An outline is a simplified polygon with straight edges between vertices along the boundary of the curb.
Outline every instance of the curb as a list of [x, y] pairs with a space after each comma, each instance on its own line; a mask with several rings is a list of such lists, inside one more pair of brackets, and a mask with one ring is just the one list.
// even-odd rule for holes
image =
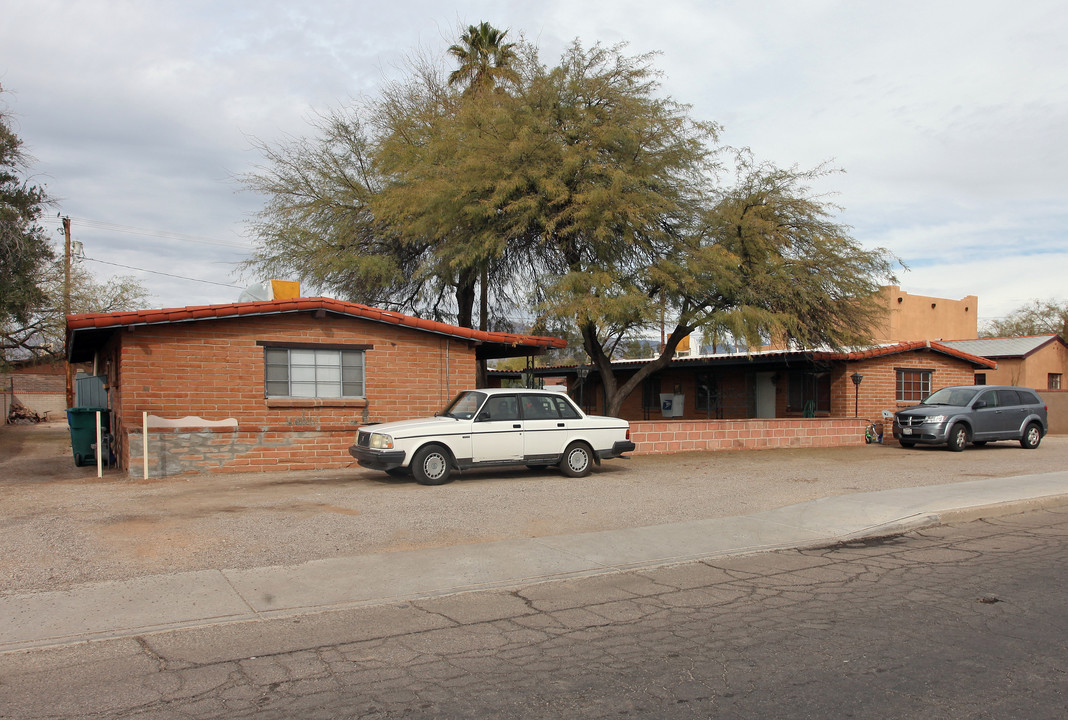
[[1018, 500], [944, 511], [937, 515], [941, 525], [972, 522], [976, 520], [1006, 516], [1034, 510], [1055, 508], [1068, 506], [1068, 495], [1054, 495], [1050, 496]]

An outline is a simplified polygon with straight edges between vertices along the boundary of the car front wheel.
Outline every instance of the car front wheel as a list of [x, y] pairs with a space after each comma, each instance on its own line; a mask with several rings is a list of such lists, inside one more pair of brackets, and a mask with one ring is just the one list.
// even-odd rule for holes
[[419, 450], [414, 457], [410, 465], [411, 472], [417, 482], [424, 485], [441, 485], [449, 481], [451, 470], [451, 458], [445, 449], [437, 445], [429, 445]]
[[956, 424], [951, 429], [948, 436], [947, 448], [951, 451], [956, 452], [960, 452], [964, 450], [968, 442], [968, 430], [963, 424]]
[[590, 472], [593, 461], [592, 451], [585, 443], [575, 442], [567, 446], [560, 464], [560, 469], [566, 476], [576, 478], [586, 476]]
[[1021, 446], [1026, 449], [1034, 449], [1039, 446], [1042, 436], [1041, 429], [1037, 423], [1030, 423], [1027, 427], [1020, 441]]

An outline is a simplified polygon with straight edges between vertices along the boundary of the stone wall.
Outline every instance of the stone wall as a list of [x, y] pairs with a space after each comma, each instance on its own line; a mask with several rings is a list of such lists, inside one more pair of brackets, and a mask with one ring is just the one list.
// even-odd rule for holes
[[[149, 447], [149, 477], [160, 477], [190, 473], [271, 471], [276, 470], [319, 470], [345, 468], [356, 464], [346, 449], [356, 441], [354, 429], [321, 427], [313, 430], [282, 430], [264, 431], [236, 428], [150, 428], [148, 433]], [[143, 475], [142, 432], [137, 429], [127, 432], [130, 475]]]

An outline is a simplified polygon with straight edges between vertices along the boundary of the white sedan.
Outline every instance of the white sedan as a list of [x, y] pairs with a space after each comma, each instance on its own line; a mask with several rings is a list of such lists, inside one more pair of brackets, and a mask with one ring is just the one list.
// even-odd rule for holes
[[635, 450], [629, 435], [629, 423], [623, 419], [586, 415], [564, 394], [550, 391], [502, 388], [464, 391], [439, 414], [434, 417], [359, 427], [356, 444], [348, 449], [361, 466], [394, 474], [409, 473], [422, 485], [439, 485], [448, 481], [452, 471], [484, 466], [521, 465], [544, 467], [555, 465], [568, 477], [582, 477], [589, 473], [593, 464]]

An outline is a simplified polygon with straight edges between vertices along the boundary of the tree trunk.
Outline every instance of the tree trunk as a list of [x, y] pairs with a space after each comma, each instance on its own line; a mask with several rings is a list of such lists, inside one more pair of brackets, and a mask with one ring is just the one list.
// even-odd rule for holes
[[[484, 331], [488, 331], [488, 268], [482, 267], [480, 276], [479, 329]], [[478, 359], [476, 367], [476, 387], [481, 388], [488, 386], [488, 367], [486, 359]]]
[[487, 332], [488, 328], [488, 268], [484, 267], [481, 269], [480, 284], [480, 302], [479, 306], [480, 314], [479, 329]]
[[[605, 360], [603, 364], [590, 352], [601, 373], [606, 395], [606, 415], [613, 417], [620, 417], [622, 406], [631, 393], [641, 385], [644, 380], [670, 363], [681, 340], [692, 332], [694, 328], [678, 325], [666, 340], [659, 356], [651, 362], [642, 365], [635, 374], [622, 385], [617, 385], [612, 369], [611, 362], [604, 355], [599, 339], [592, 335], [599, 357]], [[584, 343], [588, 339], [584, 330]]]
[[455, 293], [457, 305], [457, 326], [474, 329], [473, 318], [474, 305], [476, 297], [474, 273], [465, 273], [460, 276]]

